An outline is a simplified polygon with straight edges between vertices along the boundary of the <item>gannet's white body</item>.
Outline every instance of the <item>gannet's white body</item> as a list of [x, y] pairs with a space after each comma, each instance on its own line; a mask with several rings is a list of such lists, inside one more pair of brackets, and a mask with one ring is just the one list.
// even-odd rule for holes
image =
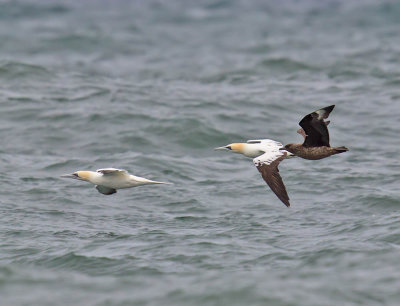
[[149, 180], [145, 178], [140, 177], [129, 174], [126, 170], [113, 168], [105, 168], [96, 170], [96, 172], [92, 171], [77, 171], [71, 174], [65, 174], [60, 177], [67, 178], [71, 178], [90, 182], [96, 186], [96, 188], [100, 193], [108, 195], [115, 193], [119, 189], [135, 187], [143, 185], [152, 184], [170, 184], [172, 183], [161, 182]]
[[289, 198], [282, 180], [279, 174], [278, 165], [283, 159], [295, 157], [295, 155], [283, 149], [283, 145], [279, 142], [268, 139], [263, 139], [259, 140], [248, 140], [247, 143], [234, 143], [221, 147], [215, 148], [215, 150], [227, 150], [245, 155], [245, 156], [253, 158], [253, 162], [270, 188], [286, 206], [290, 206]]
[[248, 140], [247, 143], [234, 143], [221, 147], [215, 148], [215, 150], [229, 150], [235, 153], [243, 154], [248, 157], [254, 158], [264, 154], [265, 153], [270, 153], [273, 155], [280, 153], [279, 157], [285, 152], [287, 153], [287, 157], [293, 157], [294, 155], [284, 150], [279, 150], [284, 147], [281, 143], [270, 139], [262, 139], [258, 140]]

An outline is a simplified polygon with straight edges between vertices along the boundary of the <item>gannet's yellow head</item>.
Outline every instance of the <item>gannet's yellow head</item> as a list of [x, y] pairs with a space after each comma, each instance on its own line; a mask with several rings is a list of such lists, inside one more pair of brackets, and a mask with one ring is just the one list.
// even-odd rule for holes
[[229, 150], [235, 153], [242, 153], [243, 155], [244, 147], [245, 143], [234, 143], [221, 147], [215, 148], [215, 150]]
[[86, 181], [88, 181], [90, 177], [90, 171], [76, 171], [75, 173], [69, 174], [61, 175], [61, 177], [66, 178], [71, 178]]

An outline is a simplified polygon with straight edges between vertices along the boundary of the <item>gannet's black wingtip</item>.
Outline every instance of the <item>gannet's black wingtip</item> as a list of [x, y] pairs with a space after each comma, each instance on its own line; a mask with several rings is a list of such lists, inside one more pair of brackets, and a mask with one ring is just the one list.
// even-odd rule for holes
[[101, 193], [105, 195], [110, 195], [116, 193], [117, 191], [116, 189], [100, 185], [96, 185], [96, 187], [95, 188]]
[[290, 207], [289, 197], [287, 193], [286, 188], [280, 175], [278, 167], [279, 163], [286, 157], [286, 152], [282, 155], [280, 154], [276, 155], [274, 160], [269, 162], [270, 161], [263, 161], [262, 158], [260, 159], [263, 155], [253, 160], [256, 166], [262, 177], [267, 184], [270, 188], [275, 194], [283, 203], [286, 207]]

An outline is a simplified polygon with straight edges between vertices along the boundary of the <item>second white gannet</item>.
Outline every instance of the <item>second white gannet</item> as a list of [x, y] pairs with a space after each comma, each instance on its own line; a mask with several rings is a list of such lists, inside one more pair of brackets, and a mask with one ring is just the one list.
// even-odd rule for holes
[[96, 172], [92, 171], [77, 171], [71, 174], [60, 175], [64, 178], [71, 178], [86, 181], [96, 185], [96, 189], [101, 193], [106, 195], [110, 195], [116, 193], [118, 189], [128, 188], [151, 184], [173, 184], [171, 183], [154, 181], [141, 177], [136, 176], [129, 174], [126, 170], [122, 169], [111, 168], [97, 169]]
[[221, 147], [215, 148], [215, 150], [228, 150], [233, 152], [242, 154], [248, 157], [254, 158], [253, 162], [261, 174], [262, 177], [271, 189], [284, 204], [288, 207], [290, 206], [289, 198], [285, 186], [279, 173], [278, 164], [284, 159], [293, 157], [295, 155], [283, 149], [283, 145], [279, 142], [268, 139], [262, 139], [260, 140], [248, 140], [247, 143], [234, 143]]

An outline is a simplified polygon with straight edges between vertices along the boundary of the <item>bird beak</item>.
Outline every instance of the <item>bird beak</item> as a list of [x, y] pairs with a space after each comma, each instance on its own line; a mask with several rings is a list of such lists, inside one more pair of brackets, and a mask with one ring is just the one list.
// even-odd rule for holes
[[215, 150], [231, 150], [233, 149], [229, 146], [222, 146], [224, 147], [219, 147], [213, 149]]
[[285, 147], [281, 147], [283, 148], [279, 148], [280, 151], [286, 150]]
[[73, 174], [65, 174], [60, 176], [60, 177], [65, 178], [70, 178], [77, 179], [80, 177], [75, 173], [71, 173]]

